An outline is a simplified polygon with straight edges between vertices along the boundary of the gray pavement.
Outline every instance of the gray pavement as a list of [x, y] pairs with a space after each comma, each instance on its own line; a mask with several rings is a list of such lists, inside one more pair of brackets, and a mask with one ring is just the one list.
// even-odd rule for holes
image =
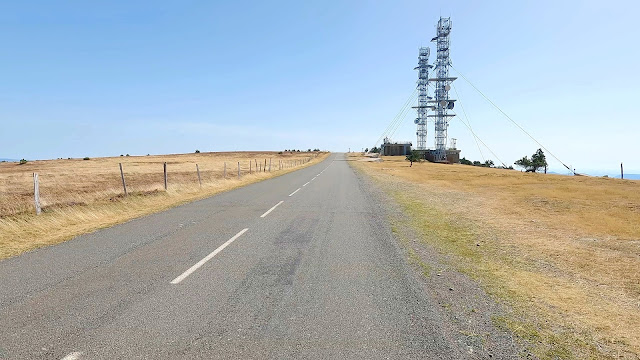
[[[343, 154], [333, 154], [324, 162], [298, 171], [80, 237], [0, 262], [0, 359], [105, 359], [284, 358], [361, 359], [405, 358], [455, 359], [464, 357], [441, 307], [422, 291], [397, 248], [379, 204], [348, 165]], [[210, 258], [178, 283], [170, 283], [205, 257]], [[281, 201], [284, 201], [264, 217], [260, 216]], [[248, 229], [231, 243], [227, 243], [243, 229]], [[212, 252], [226, 243], [226, 247], [211, 257]]]

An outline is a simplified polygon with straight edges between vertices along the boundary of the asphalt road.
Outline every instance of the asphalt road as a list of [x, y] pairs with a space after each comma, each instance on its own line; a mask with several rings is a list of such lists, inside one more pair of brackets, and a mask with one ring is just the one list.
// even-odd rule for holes
[[340, 154], [333, 154], [329, 159], [305, 169], [73, 239], [60, 245], [44, 248], [0, 262], [0, 358], [14, 359], [249, 358], [464, 358], [448, 331], [441, 307], [422, 292], [400, 254], [378, 203]]

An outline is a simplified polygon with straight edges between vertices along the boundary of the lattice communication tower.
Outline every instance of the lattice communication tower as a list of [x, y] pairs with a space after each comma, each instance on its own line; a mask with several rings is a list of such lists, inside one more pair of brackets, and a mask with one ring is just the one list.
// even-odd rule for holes
[[445, 18], [441, 17], [438, 22], [437, 29], [437, 36], [431, 40], [436, 42], [437, 50], [437, 55], [435, 63], [435, 71], [436, 77], [428, 80], [435, 83], [435, 99], [428, 102], [433, 104], [435, 109], [435, 115], [428, 115], [435, 118], [435, 145], [434, 160], [437, 162], [447, 162], [446, 154], [447, 132], [448, 124], [451, 117], [456, 116], [453, 114], [449, 114], [448, 111], [453, 109], [455, 100], [449, 98], [448, 92], [451, 88], [451, 83], [457, 78], [453, 77], [449, 77], [449, 69], [451, 62], [449, 55], [451, 24], [450, 18]]
[[434, 108], [428, 104], [428, 103], [431, 98], [428, 95], [429, 68], [433, 66], [428, 64], [428, 59], [430, 55], [430, 49], [427, 47], [422, 47], [419, 49], [418, 66], [413, 70], [418, 70], [418, 79], [417, 83], [418, 97], [418, 104], [412, 108], [417, 109], [417, 117], [414, 122], [417, 126], [417, 145], [416, 150], [426, 150], [427, 134], [427, 112], [429, 108]]

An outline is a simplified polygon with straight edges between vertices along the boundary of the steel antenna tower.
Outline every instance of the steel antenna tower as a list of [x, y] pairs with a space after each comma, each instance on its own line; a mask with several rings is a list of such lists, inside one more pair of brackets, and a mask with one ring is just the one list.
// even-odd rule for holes
[[448, 110], [453, 109], [455, 100], [449, 99], [448, 93], [451, 88], [451, 82], [455, 80], [455, 77], [449, 77], [449, 68], [451, 64], [449, 55], [451, 24], [450, 18], [445, 18], [441, 17], [438, 22], [437, 29], [437, 36], [430, 41], [436, 41], [437, 47], [437, 56], [435, 64], [435, 68], [436, 78], [429, 79], [430, 82], [435, 82], [435, 100], [429, 102], [434, 104], [436, 114], [427, 117], [435, 117], [435, 147], [434, 160], [437, 162], [447, 162], [446, 153], [447, 133], [448, 123], [453, 114], [448, 114]]
[[427, 47], [422, 47], [419, 49], [418, 66], [413, 70], [418, 70], [418, 79], [417, 83], [418, 97], [418, 105], [413, 107], [417, 110], [417, 117], [414, 122], [417, 126], [417, 150], [426, 150], [427, 134], [427, 114], [428, 108], [433, 108], [433, 106], [429, 106], [427, 102], [431, 99], [428, 95], [428, 75], [429, 69], [433, 66], [428, 64], [428, 59], [430, 55], [430, 49]]

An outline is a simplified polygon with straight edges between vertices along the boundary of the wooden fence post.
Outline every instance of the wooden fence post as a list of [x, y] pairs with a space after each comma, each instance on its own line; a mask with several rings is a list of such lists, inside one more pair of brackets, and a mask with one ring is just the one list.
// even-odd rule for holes
[[258, 167], [257, 159], [254, 159], [255, 163], [256, 172], [259, 172]]
[[119, 163], [119, 165], [121, 176], [122, 183], [124, 191], [125, 196], [128, 196], [127, 187], [126, 189], [126, 184], [123, 172], [123, 168], [121, 163]]
[[240, 162], [238, 162], [237, 165], [237, 174], [239, 180], [240, 177]]
[[621, 179], [625, 179], [624, 178], [623, 163], [621, 163]]
[[223, 177], [225, 180], [226, 178], [226, 162], [224, 162]]
[[36, 215], [40, 215], [41, 213], [40, 197], [39, 190], [39, 184], [38, 173], [33, 173], [34, 185], [34, 201], [35, 205]]
[[196, 168], [199, 182], [200, 189], [202, 186], [201, 177], [198, 164], [196, 164]]
[[267, 162], [266, 158], [264, 162], [263, 172], [266, 172]]
[[163, 165], [164, 175], [164, 186], [165, 192], [168, 188], [167, 169], [167, 164], [165, 161]]

